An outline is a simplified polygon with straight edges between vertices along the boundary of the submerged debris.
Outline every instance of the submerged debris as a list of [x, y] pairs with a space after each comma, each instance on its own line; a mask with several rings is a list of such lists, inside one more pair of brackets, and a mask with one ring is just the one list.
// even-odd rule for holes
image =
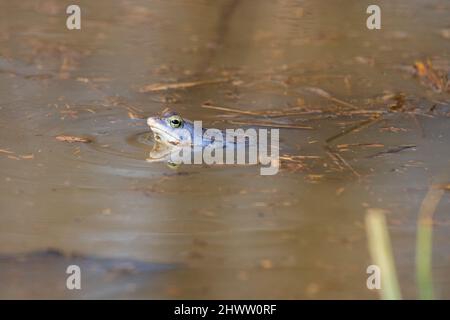
[[436, 70], [433, 66], [430, 60], [425, 61], [427, 62], [417, 61], [415, 62], [414, 66], [416, 74], [422, 81], [426, 85], [430, 87], [437, 92], [442, 92], [449, 91], [450, 88], [447, 74], [442, 70]]

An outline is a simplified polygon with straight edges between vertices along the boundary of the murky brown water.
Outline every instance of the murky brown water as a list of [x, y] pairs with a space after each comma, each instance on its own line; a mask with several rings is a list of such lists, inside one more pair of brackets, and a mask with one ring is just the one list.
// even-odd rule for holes
[[[367, 207], [385, 208], [403, 295], [408, 298], [418, 297], [415, 281], [415, 248], [417, 215], [422, 201], [431, 183], [448, 184], [450, 147], [450, 94], [436, 92], [409, 72], [413, 63], [430, 58], [437, 69], [450, 72], [450, 41], [446, 36], [450, 6], [448, 1], [382, 1], [382, 31], [368, 31], [365, 26], [367, 1], [249, 1], [81, 1], [82, 31], [68, 31], [65, 27], [65, 5], [63, 1], [0, 1], [0, 298], [276, 298], [298, 299], [311, 298], [378, 298], [377, 292], [366, 289], [366, 267], [371, 264], [364, 225]], [[132, 118], [158, 114], [167, 105], [186, 117], [212, 127], [238, 127], [231, 121], [248, 123], [273, 121], [286, 125], [312, 126], [313, 130], [287, 129], [280, 130], [282, 168], [276, 176], [260, 176], [256, 166], [184, 166], [174, 171], [162, 163], [145, 162], [153, 142], [145, 143], [148, 129], [143, 122]], [[446, 191], [435, 214], [432, 267], [436, 298], [450, 298], [450, 197]], [[281, 117], [243, 115], [207, 108], [216, 106], [245, 110], [290, 110], [304, 114]], [[65, 268], [72, 263], [81, 265], [84, 275], [80, 292], [65, 291]], [[184, 88], [146, 92], [139, 90], [149, 84], [206, 81], [216, 82]], [[327, 139], [370, 118], [371, 113], [358, 110], [383, 111], [378, 121], [335, 139], [324, 148]], [[55, 139], [60, 135], [88, 137], [92, 143], [69, 143]], [[392, 96], [404, 95], [402, 106]], [[120, 270], [111, 277], [111, 264]], [[344, 146], [345, 144], [378, 144], [369, 146]], [[57, 253], [41, 251], [53, 247]], [[326, 99], [320, 89], [331, 95]], [[404, 145], [415, 146], [398, 151]]]

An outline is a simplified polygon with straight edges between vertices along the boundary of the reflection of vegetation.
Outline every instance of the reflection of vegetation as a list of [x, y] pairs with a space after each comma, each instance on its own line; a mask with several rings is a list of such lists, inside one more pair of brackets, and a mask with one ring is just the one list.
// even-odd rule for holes
[[[366, 227], [368, 236], [369, 250], [373, 261], [381, 270], [381, 295], [382, 299], [401, 299], [400, 287], [398, 281], [388, 232], [383, 210], [377, 209], [369, 209], [366, 216]], [[444, 190], [432, 186], [423, 201], [420, 209], [417, 226], [416, 259], [416, 273], [419, 295], [419, 299], [434, 299], [434, 293], [432, 279], [432, 231], [433, 215], [437, 207], [444, 192]]]
[[401, 299], [400, 289], [397, 277], [393, 255], [385, 218], [383, 210], [377, 209], [369, 209], [366, 216], [366, 226], [368, 237], [369, 249], [373, 262], [381, 269], [381, 295], [382, 299], [388, 299], [390, 300]]
[[416, 274], [419, 292], [420, 299], [433, 299], [432, 270], [431, 272], [432, 249], [431, 251], [432, 243], [432, 223], [423, 222], [419, 221], [417, 231], [416, 256]]
[[420, 300], [421, 299], [433, 299], [434, 295], [433, 293], [432, 274], [431, 266], [432, 262], [432, 229], [433, 215], [445, 190], [436, 189], [432, 187], [427, 194], [422, 203], [418, 218], [416, 250], [416, 274]]

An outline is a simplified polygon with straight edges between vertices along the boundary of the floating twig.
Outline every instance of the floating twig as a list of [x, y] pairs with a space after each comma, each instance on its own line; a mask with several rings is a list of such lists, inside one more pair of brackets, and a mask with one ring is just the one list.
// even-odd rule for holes
[[278, 128], [293, 129], [312, 130], [315, 128], [308, 126], [293, 125], [285, 124], [281, 124], [274, 122], [253, 122], [241, 121], [229, 120], [228, 122], [232, 124], [247, 125]]
[[356, 143], [352, 144], [341, 144], [337, 145], [337, 148], [340, 149], [346, 149], [352, 147], [360, 147], [375, 148], [384, 147], [384, 144], [378, 143]]
[[229, 78], [218, 78], [220, 79], [203, 80], [186, 82], [172, 83], [158, 83], [146, 85], [138, 90], [142, 93], [152, 92], [163, 91], [171, 89], [183, 89], [202, 85], [219, 83], [231, 81], [230, 80]]
[[204, 108], [216, 110], [229, 112], [242, 114], [251, 115], [261, 115], [261, 113], [259, 112], [254, 111], [242, 110], [232, 108], [216, 106], [209, 103], [203, 103], [202, 106]]
[[339, 154], [338, 153], [334, 153], [334, 154], [341, 162], [342, 163], [357, 177], [360, 178], [361, 176], [345, 159]]
[[352, 104], [334, 97], [330, 94], [322, 89], [313, 87], [306, 87], [305, 89], [308, 91], [312, 92], [324, 98], [341, 105], [352, 109], [359, 109], [358, 107]]
[[0, 149], [0, 153], [13, 154], [14, 152], [4, 149]]
[[354, 132], [363, 128], [366, 128], [381, 120], [382, 119], [379, 115], [375, 115], [375, 116], [363, 121], [358, 124], [347, 129], [325, 140], [326, 143], [328, 144], [335, 140], [353, 132]]
[[64, 142], [72, 143], [76, 142], [83, 143], [88, 143], [92, 142], [92, 139], [84, 137], [73, 136], [65, 135], [61, 135], [56, 137], [55, 136], [56, 140]]
[[375, 154], [369, 156], [366, 158], [373, 158], [388, 154], [391, 154], [400, 152], [404, 150], [415, 148], [416, 148], [416, 145], [410, 144], [406, 145], [401, 145], [393, 147], [390, 148], [384, 151], [379, 152]]

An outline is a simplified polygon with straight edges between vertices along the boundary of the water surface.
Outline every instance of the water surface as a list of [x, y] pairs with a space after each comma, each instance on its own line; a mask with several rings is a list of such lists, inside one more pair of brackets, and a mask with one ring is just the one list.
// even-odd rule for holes
[[[450, 101], [448, 92], [437, 92], [411, 74], [413, 63], [430, 59], [436, 68], [449, 73], [450, 42], [441, 32], [449, 27], [450, 4], [446, 1], [382, 1], [382, 30], [370, 31], [365, 28], [367, 1], [267, 1], [245, 0], [215, 1], [82, 1], [82, 31], [70, 31], [65, 28], [65, 3], [57, 0], [4, 2], [0, 0], [0, 277], [1, 298], [136, 298], [245, 299], [378, 298], [378, 292], [366, 289], [366, 267], [371, 264], [364, 225], [366, 208], [385, 209], [404, 298], [417, 298], [415, 279], [415, 250], [417, 215], [430, 184], [449, 184]], [[153, 143], [142, 118], [156, 114], [168, 106], [190, 120], [202, 120], [206, 127], [231, 128], [268, 120], [286, 125], [310, 126], [313, 130], [287, 129], [280, 130], [282, 165], [277, 176], [261, 176], [257, 166], [182, 166], [175, 171], [162, 163], [145, 162]], [[449, 192], [445, 193], [435, 214], [432, 267], [436, 298], [450, 298], [450, 247]], [[85, 286], [79, 293], [65, 290], [66, 265], [74, 263], [86, 269], [84, 281], [99, 285]], [[207, 108], [217, 106], [250, 111], [291, 110], [302, 114], [276, 117], [245, 115]], [[326, 143], [329, 138], [370, 118], [369, 111], [382, 112], [379, 121]], [[203, 81], [207, 83], [184, 88], [143, 92], [146, 85]], [[108, 268], [124, 261], [134, 267], [119, 277], [108, 276]], [[54, 138], [61, 135], [86, 137], [91, 143], [68, 143]], [[415, 146], [398, 152], [385, 152], [406, 145]], [[318, 88], [340, 101], [324, 98]], [[398, 111], [398, 96], [404, 97]], [[74, 251], [83, 258], [73, 258]]]

